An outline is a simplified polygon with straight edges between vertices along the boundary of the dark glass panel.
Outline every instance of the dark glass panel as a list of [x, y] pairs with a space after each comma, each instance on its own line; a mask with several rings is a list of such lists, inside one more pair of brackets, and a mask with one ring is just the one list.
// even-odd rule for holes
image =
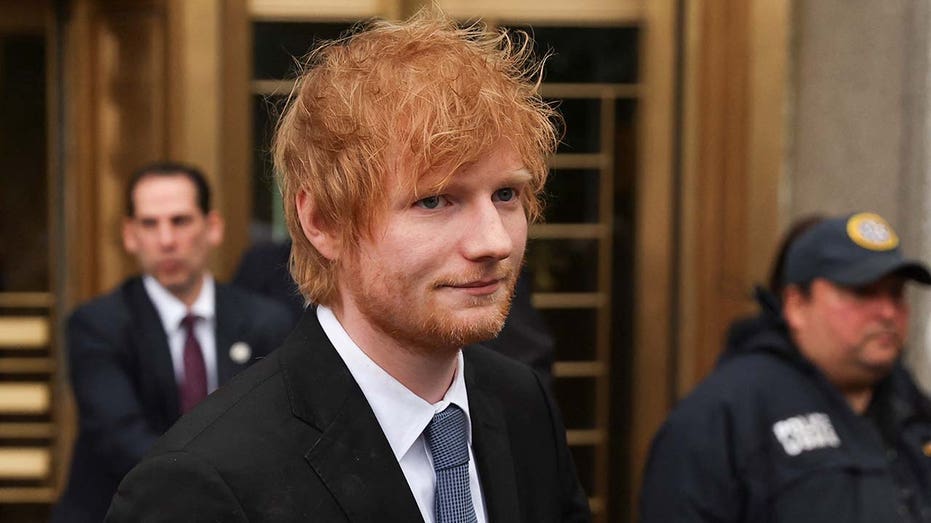
[[593, 309], [539, 309], [555, 340], [555, 355], [557, 361], [591, 361], [596, 359], [596, 331], [597, 311]]
[[0, 36], [0, 148], [0, 175], [2, 182], [0, 193], [0, 291], [40, 292], [49, 290], [49, 276], [48, 253], [49, 249], [47, 155], [47, 130], [45, 40], [43, 36], [17, 36]]
[[593, 429], [596, 424], [595, 403], [595, 390], [596, 380], [588, 377], [575, 377], [573, 378], [557, 378], [554, 382], [554, 392], [564, 420], [565, 426], [569, 429]]
[[595, 463], [596, 457], [595, 448], [592, 446], [572, 446], [570, 450], [577, 472], [578, 477], [584, 492], [591, 494], [595, 492], [595, 482], [596, 470]]
[[254, 49], [253, 54], [254, 77], [258, 79], [276, 79], [293, 78], [297, 69], [295, 59], [301, 59], [318, 44], [323, 41], [337, 39], [354, 24], [348, 22], [316, 23], [272, 22], [255, 22], [253, 26]]
[[615, 125], [621, 127], [629, 127], [634, 125], [635, 121], [637, 106], [637, 100], [625, 98], [615, 100]]
[[270, 146], [277, 115], [283, 100], [279, 98], [270, 98], [254, 94], [252, 103], [253, 107], [253, 133], [254, 141], [253, 156], [252, 199], [253, 203], [252, 218], [250, 225], [250, 235], [253, 242], [270, 241], [272, 237], [276, 210], [274, 202], [278, 197], [270, 151]]
[[622, 214], [624, 220], [633, 220], [634, 185], [637, 163], [637, 142], [636, 115], [638, 106], [636, 100], [617, 100], [615, 111], [614, 162], [616, 174], [614, 178], [615, 192], [615, 214]]
[[615, 140], [614, 227], [613, 233], [612, 308], [611, 404], [610, 426], [611, 442], [610, 452], [611, 474], [609, 480], [616, 495], [609, 497], [609, 511], [613, 514], [627, 514], [630, 510], [629, 503], [631, 488], [630, 477], [627, 472], [631, 465], [631, 458], [629, 454], [630, 438], [633, 372], [633, 320], [635, 307], [633, 269], [636, 222], [635, 211], [637, 151], [636, 112], [635, 104], [623, 102], [617, 105]]
[[[50, 517], [51, 505], [47, 503], [18, 503], [0, 504], [0, 521], [11, 522], [29, 522], [48, 521]], [[22, 487], [22, 482], [12, 485]]]
[[527, 263], [534, 276], [536, 292], [596, 292], [597, 285], [598, 241], [594, 239], [536, 239], [528, 246]]
[[636, 83], [638, 76], [638, 45], [639, 31], [637, 27], [570, 27], [538, 26], [530, 27], [518, 27], [532, 33], [538, 56], [552, 52], [546, 63], [544, 81], [551, 83]]
[[585, 153], [598, 153], [601, 148], [601, 134], [600, 130], [601, 114], [601, 101], [596, 99], [564, 99], [559, 102], [558, 108], [565, 121], [565, 133], [559, 145], [557, 152], [574, 154]]
[[600, 175], [599, 170], [585, 169], [554, 169], [550, 172], [545, 191], [545, 223], [598, 223], [599, 215]]

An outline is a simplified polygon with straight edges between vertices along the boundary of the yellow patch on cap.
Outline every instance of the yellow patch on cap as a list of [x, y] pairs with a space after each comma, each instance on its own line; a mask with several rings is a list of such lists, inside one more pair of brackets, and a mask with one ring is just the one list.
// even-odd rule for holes
[[889, 224], [879, 215], [872, 213], [860, 213], [851, 217], [847, 223], [847, 232], [852, 241], [864, 248], [875, 251], [884, 251], [891, 250], [897, 247], [899, 243], [899, 238]]

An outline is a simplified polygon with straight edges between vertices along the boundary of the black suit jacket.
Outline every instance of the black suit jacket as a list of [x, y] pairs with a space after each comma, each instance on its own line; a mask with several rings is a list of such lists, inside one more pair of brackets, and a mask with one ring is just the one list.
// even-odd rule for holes
[[[372, 411], [355, 381], [319, 325], [314, 309], [310, 309], [284, 344], [272, 355], [239, 376], [179, 421], [156, 445], [150, 455], [125, 477], [106, 517], [110, 522], [214, 521], [422, 522], [422, 518], [407, 482]], [[564, 427], [538, 376], [530, 369], [479, 345], [465, 348], [465, 372], [473, 434], [473, 449], [491, 523], [589, 521], [587, 500], [579, 484], [565, 440]]]
[[[121, 479], [180, 416], [179, 396], [166, 335], [157, 312], [139, 278], [130, 278], [115, 290], [78, 307], [68, 320], [66, 340], [71, 381], [79, 411], [79, 432], [74, 448], [68, 486], [53, 514], [53, 521], [101, 521]], [[217, 369], [219, 384], [224, 384], [234, 375], [273, 350], [286, 336], [290, 325], [285, 308], [273, 301], [233, 287], [217, 284], [215, 294]], [[251, 359], [240, 363], [230, 357], [230, 346], [237, 342], [245, 342], [251, 347]]]

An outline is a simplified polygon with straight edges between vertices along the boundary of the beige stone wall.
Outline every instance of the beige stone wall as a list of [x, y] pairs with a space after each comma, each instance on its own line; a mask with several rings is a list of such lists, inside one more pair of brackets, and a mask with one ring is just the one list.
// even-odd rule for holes
[[[931, 126], [931, 78], [929, 37], [931, 0], [797, 0], [794, 5], [792, 65], [787, 133], [789, 146], [781, 204], [785, 221], [811, 212], [838, 213], [860, 209], [877, 211], [893, 223], [901, 235], [906, 253], [931, 262], [931, 206], [929, 141]], [[925, 387], [931, 391], [931, 290], [913, 291], [913, 324], [909, 363]]]

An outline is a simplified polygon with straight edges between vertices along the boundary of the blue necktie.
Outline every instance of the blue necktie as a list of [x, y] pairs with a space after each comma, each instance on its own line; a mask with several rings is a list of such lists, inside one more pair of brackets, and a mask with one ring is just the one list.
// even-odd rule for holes
[[469, 454], [465, 413], [457, 405], [450, 404], [446, 409], [434, 415], [424, 432], [425, 440], [432, 454], [436, 479], [435, 502], [436, 523], [473, 523], [477, 521], [470, 490], [469, 473]]

